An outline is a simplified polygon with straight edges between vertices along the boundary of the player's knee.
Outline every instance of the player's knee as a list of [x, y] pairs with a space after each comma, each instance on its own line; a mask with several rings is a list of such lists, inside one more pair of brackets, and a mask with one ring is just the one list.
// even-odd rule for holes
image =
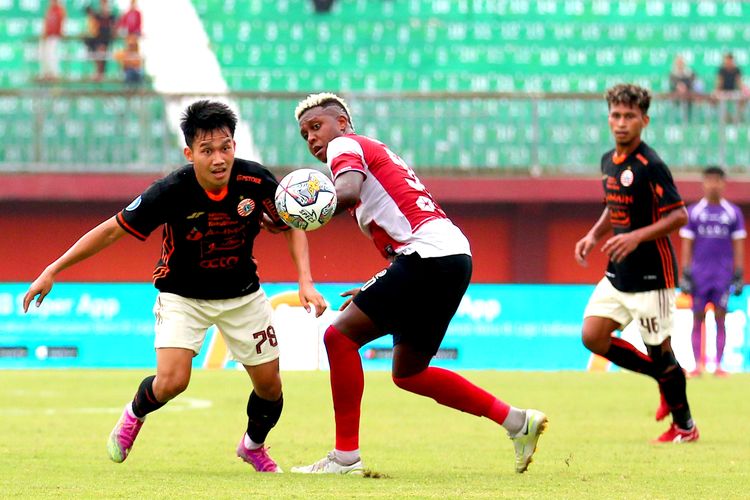
[[655, 365], [658, 373], [662, 376], [668, 376], [672, 374], [677, 376], [682, 375], [682, 370], [670, 346], [660, 345], [656, 346], [646, 345], [647, 353]]
[[395, 372], [392, 375], [392, 379], [395, 385], [399, 388], [406, 391], [413, 392], [418, 392], [414, 389], [419, 385], [415, 385], [415, 384], [419, 378], [414, 376], [423, 372], [409, 374], [403, 373], [400, 374]]
[[260, 397], [265, 400], [270, 401], [277, 401], [281, 397], [282, 393], [282, 385], [280, 377], [277, 377], [276, 380], [270, 380], [256, 386], [254, 388], [255, 393]]
[[343, 349], [347, 350], [351, 349], [356, 350], [360, 347], [354, 340], [331, 325], [324, 334], [323, 339], [327, 351]]
[[394, 373], [392, 375], [392, 379], [395, 385], [400, 388], [402, 389], [406, 389], [405, 385], [409, 385], [406, 381], [406, 377], [402, 377], [398, 376]]
[[601, 332], [585, 328], [582, 330], [582, 341], [585, 347], [590, 351], [596, 354], [602, 355], [606, 354], [609, 349], [610, 343], [610, 334], [602, 335]]
[[154, 394], [160, 401], [164, 402], [172, 399], [186, 390], [189, 383], [189, 376], [184, 376], [180, 374], [169, 374], [165, 375], [157, 376], [154, 382]]
[[324, 343], [328, 349], [330, 343], [336, 342], [335, 341], [335, 337], [340, 334], [332, 327], [328, 327], [325, 332], [323, 338]]

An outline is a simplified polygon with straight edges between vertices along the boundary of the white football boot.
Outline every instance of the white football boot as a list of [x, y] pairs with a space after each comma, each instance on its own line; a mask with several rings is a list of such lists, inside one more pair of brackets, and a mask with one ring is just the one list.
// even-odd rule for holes
[[292, 467], [290, 471], [294, 473], [317, 474], [344, 474], [342, 475], [352, 474], [361, 475], [364, 471], [364, 467], [361, 458], [352, 464], [348, 465], [341, 464], [336, 460], [334, 451], [330, 451], [326, 457], [308, 466]]
[[526, 409], [526, 419], [523, 428], [517, 434], [509, 436], [513, 442], [515, 449], [515, 469], [517, 473], [521, 473], [525, 472], [532, 461], [533, 454], [536, 451], [538, 439], [545, 430], [548, 424], [548, 419], [546, 415], [540, 411], [532, 409]]

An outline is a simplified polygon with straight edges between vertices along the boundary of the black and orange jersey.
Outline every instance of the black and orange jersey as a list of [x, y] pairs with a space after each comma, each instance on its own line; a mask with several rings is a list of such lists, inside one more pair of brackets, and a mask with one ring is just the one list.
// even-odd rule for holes
[[[616, 158], [614, 149], [605, 153], [601, 160], [601, 166], [606, 205], [609, 210], [611, 224], [615, 234], [626, 233], [652, 224], [668, 212], [684, 206], [668, 168], [655, 151], [642, 141], [633, 152], [625, 157]], [[669, 237], [663, 237], [655, 240], [643, 242], [620, 263], [609, 262], [606, 275], [616, 289], [625, 292], [636, 292], [675, 287], [678, 270], [674, 250]]]
[[235, 159], [228, 184], [224, 191], [217, 195], [207, 192], [199, 185], [192, 165], [186, 165], [156, 181], [115, 217], [123, 229], [142, 241], [156, 228], [163, 225], [163, 241], [161, 255], [153, 274], [155, 287], [161, 291], [198, 299], [222, 299], [236, 297], [252, 293], [260, 288], [256, 265], [253, 255], [253, 243], [260, 230], [261, 213], [266, 212], [279, 227], [286, 227], [279, 217], [274, 204], [275, 191], [278, 184], [272, 173], [258, 163]]

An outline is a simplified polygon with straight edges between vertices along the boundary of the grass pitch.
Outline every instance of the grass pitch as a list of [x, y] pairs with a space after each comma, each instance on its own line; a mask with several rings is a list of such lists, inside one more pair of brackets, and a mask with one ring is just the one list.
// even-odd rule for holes
[[[187, 392], [148, 419], [127, 461], [118, 465], [107, 460], [105, 441], [121, 410], [147, 372], [128, 370], [114, 371], [72, 370], [68, 371], [0, 371], [0, 497], [151, 498], [321, 498], [325, 497], [452, 498], [741, 498], [750, 490], [750, 444], [746, 428], [750, 407], [750, 375], [736, 375], [726, 379], [705, 378], [688, 382], [689, 397], [702, 435], [699, 443], [655, 446], [648, 442], [667, 428], [652, 419], [658, 396], [655, 384], [648, 378], [631, 374], [466, 372], [466, 376], [517, 406], [532, 406], [546, 411], [551, 425], [541, 440], [535, 461], [525, 475], [513, 473], [513, 445], [492, 422], [446, 409], [429, 400], [396, 389], [387, 373], [368, 372], [363, 408], [361, 444], [365, 463], [376, 478], [256, 474], [233, 454], [246, 423], [245, 407], [250, 384], [245, 372], [197, 370]], [[284, 469], [321, 459], [333, 445], [333, 420], [327, 372], [285, 372], [285, 411], [268, 440], [272, 455]]]

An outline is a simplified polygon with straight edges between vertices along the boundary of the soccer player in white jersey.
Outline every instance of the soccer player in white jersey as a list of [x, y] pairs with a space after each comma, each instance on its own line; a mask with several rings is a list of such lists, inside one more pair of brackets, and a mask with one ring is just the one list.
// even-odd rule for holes
[[407, 164], [380, 141], [355, 134], [350, 111], [345, 102], [333, 93], [309, 95], [294, 111], [303, 137], [312, 155], [331, 169], [338, 200], [336, 213], [348, 210], [354, 217], [363, 233], [370, 238], [390, 264], [361, 287], [345, 293], [349, 298], [341, 307], [342, 312], [325, 332], [324, 339], [328, 355], [336, 425], [335, 449], [322, 459], [308, 466], [293, 468], [294, 473], [362, 473], [363, 466], [359, 450], [360, 408], [364, 383], [359, 347], [387, 334], [393, 334], [393, 382], [402, 389], [435, 399], [440, 404], [492, 420], [506, 429], [515, 446], [517, 472], [524, 472], [531, 461], [540, 435], [546, 427], [547, 417], [540, 411], [514, 408], [454, 372], [428, 365], [437, 351], [470, 281], [472, 265], [469, 243], [461, 231], [454, 225]]

